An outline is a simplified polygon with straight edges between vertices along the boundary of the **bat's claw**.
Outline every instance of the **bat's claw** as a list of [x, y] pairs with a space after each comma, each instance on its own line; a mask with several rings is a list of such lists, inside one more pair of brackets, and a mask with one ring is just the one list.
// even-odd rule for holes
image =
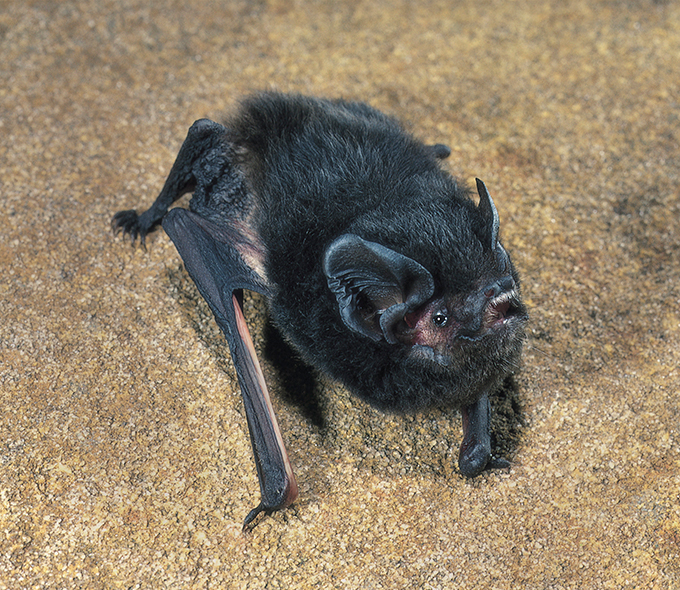
[[507, 459], [500, 457], [496, 457], [492, 455], [489, 460], [485, 468], [486, 470], [493, 469], [505, 469], [510, 467], [511, 463]]
[[257, 518], [259, 514], [263, 512], [268, 515], [288, 507], [297, 499], [298, 493], [297, 483], [294, 476], [292, 470], [281, 489], [268, 489], [267, 483], [271, 480], [264, 479], [261, 483], [261, 489], [263, 496], [260, 504], [249, 512], [245, 518], [242, 530], [245, 531], [249, 529], [251, 524]]
[[126, 210], [116, 213], [112, 219], [111, 224], [113, 231], [117, 234], [122, 231], [123, 235], [129, 235], [133, 245], [139, 236], [141, 246], [145, 246], [145, 238], [148, 231], [140, 222], [140, 217], [135, 210]]
[[248, 530], [251, 524], [257, 518], [259, 514], [264, 512], [267, 516], [275, 512], [286, 508], [295, 501], [298, 495], [298, 488], [294, 476], [291, 472], [291, 479], [287, 480], [284, 487], [276, 493], [274, 490], [267, 490], [265, 479], [265, 488], [261, 490], [265, 496], [274, 491], [275, 495], [268, 500], [263, 497], [259, 505], [250, 511], [244, 520], [242, 531]]

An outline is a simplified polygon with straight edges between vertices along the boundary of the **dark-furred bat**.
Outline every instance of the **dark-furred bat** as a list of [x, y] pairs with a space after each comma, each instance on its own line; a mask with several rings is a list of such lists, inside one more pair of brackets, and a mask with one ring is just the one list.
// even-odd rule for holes
[[[144, 244], [147, 233], [162, 223], [228, 342], [242, 392], [261, 491], [261, 503], [246, 516], [244, 528], [261, 512], [270, 513], [288, 506], [297, 496], [297, 486], [242, 311], [243, 288], [263, 294], [267, 302], [271, 320], [307, 363], [344, 384], [350, 391], [381, 410], [407, 412], [438, 405], [461, 409], [464, 433], [459, 455], [459, 471], [470, 478], [489, 468], [509, 465], [491, 454], [489, 396], [518, 365], [527, 315], [520, 296], [518, 275], [499, 239], [499, 216], [485, 185], [477, 179], [478, 204], [471, 199], [469, 190], [440, 166], [451, 150], [442, 144], [425, 145], [408, 134], [397, 121], [362, 103], [264, 92], [245, 99], [236, 114], [223, 125], [206, 119], [197, 120], [191, 127], [159, 196], [146, 212], [122, 211], [113, 216], [112, 226]], [[193, 192], [188, 209], [169, 206], [187, 192]]]

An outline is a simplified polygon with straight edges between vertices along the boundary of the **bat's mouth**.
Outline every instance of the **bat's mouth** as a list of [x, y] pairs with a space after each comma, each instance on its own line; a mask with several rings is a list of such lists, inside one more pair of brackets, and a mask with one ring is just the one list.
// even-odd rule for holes
[[517, 290], [513, 290], [502, 293], [495, 297], [488, 303], [484, 314], [483, 327], [488, 329], [501, 326], [516, 318], [523, 316], [524, 312]]

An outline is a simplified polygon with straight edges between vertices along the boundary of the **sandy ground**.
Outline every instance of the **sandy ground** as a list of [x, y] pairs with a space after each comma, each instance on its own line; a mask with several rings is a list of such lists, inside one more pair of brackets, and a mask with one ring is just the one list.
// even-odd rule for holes
[[[426, 588], [680, 588], [680, 104], [680, 5], [672, 1], [540, 1], [298, 2], [85, 0], [2, 2], [0, 18], [0, 252], [3, 270], [0, 285], [0, 588]], [[149, 238], [146, 252], [112, 236], [108, 223], [115, 210], [151, 205], [191, 122], [202, 116], [219, 119], [246, 92], [265, 88], [363, 100], [402, 119], [420, 139], [452, 145], [448, 168], [465, 181], [484, 178], [499, 208], [503, 241], [521, 272], [531, 319], [522, 370], [495, 399], [497, 448], [512, 460], [512, 468], [465, 481], [456, 471], [461, 419], [456, 412], [435, 411], [407, 417], [384, 416], [328, 382], [307, 405], [285, 392], [272, 360], [264, 365], [300, 485], [301, 497], [290, 510], [261, 520], [252, 533], [241, 533], [241, 520], [259, 498], [242, 406], [228, 350], [168, 238], [160, 231]], [[264, 347], [267, 333], [263, 301], [249, 297], [247, 307], [257, 347]]]

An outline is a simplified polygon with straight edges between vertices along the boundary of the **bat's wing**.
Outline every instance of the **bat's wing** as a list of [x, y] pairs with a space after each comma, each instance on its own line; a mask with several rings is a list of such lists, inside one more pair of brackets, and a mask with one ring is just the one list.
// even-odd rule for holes
[[266, 294], [268, 290], [261, 278], [245, 262], [241, 253], [247, 246], [241, 234], [230, 226], [218, 225], [186, 209], [174, 208], [163, 219], [163, 227], [174, 243], [182, 258], [188, 272], [211, 309], [228, 342], [242, 392], [261, 491], [261, 503], [246, 516], [244, 528], [261, 512], [270, 513], [290, 505], [298, 495], [297, 485], [274, 413], [264, 379], [244, 317], [239, 299], [243, 288]]
[[461, 409], [464, 434], [459, 453], [459, 468], [462, 475], [472, 478], [478, 475], [486, 469], [497, 469], [510, 467], [510, 463], [506, 459], [493, 456], [491, 448], [490, 413], [489, 395], [485, 393], [478, 401]]

